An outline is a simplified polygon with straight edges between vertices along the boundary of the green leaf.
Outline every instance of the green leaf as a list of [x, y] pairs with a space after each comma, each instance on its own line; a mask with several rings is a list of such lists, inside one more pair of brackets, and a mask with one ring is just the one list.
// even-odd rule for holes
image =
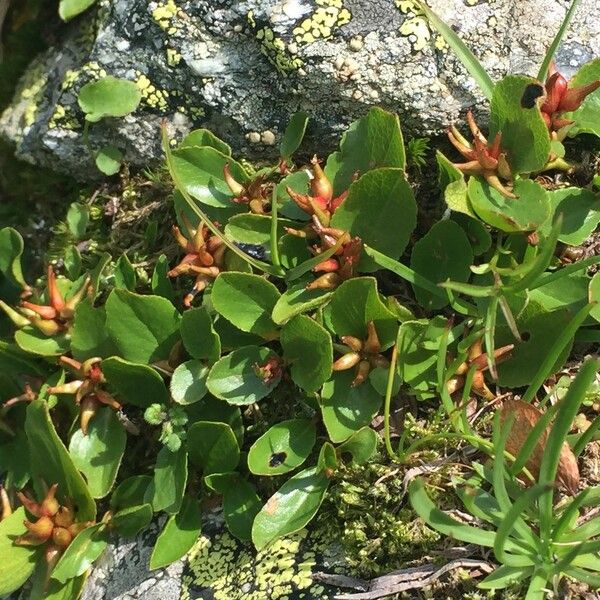
[[100, 407], [90, 422], [88, 434], [84, 435], [81, 429], [77, 430], [70, 439], [69, 452], [74, 464], [85, 476], [90, 494], [95, 498], [104, 498], [113, 487], [125, 448], [127, 436], [114, 410], [108, 407]]
[[219, 336], [216, 332], [209, 314], [205, 307], [193, 308], [184, 312], [181, 322], [181, 336], [185, 348], [192, 357], [198, 359], [206, 359], [210, 362], [217, 361], [221, 353], [221, 344]]
[[333, 292], [321, 289], [307, 290], [305, 281], [293, 284], [280, 296], [275, 305], [272, 312], [272, 319], [278, 325], [282, 325], [294, 318], [297, 315], [311, 311], [326, 303], [332, 297]]
[[219, 422], [197, 421], [188, 429], [187, 440], [187, 445], [190, 461], [197, 467], [203, 470], [203, 475], [233, 471], [238, 465], [240, 454], [238, 443], [232, 429], [228, 424]]
[[207, 394], [206, 381], [210, 368], [198, 360], [190, 360], [179, 365], [173, 373], [170, 384], [170, 389], [173, 400], [179, 404], [186, 405], [198, 402]]
[[323, 420], [330, 438], [335, 443], [343, 442], [360, 429], [370, 424], [380, 407], [383, 399], [371, 385], [368, 381], [356, 387], [350, 387], [355, 374], [353, 370], [335, 372], [330, 380], [324, 384], [321, 397], [321, 407]]
[[236, 537], [241, 540], [248, 541], [252, 540], [252, 530], [254, 519], [261, 509], [262, 503], [256, 492], [255, 487], [246, 480], [236, 477], [234, 482], [223, 490], [223, 512], [226, 524], [230, 532]]
[[19, 589], [33, 572], [41, 553], [39, 547], [23, 546], [16, 546], [13, 539], [28, 532], [23, 524], [26, 514], [23, 507], [19, 507], [10, 515], [0, 521], [0, 555], [2, 559], [0, 563], [0, 596], [4, 596]]
[[179, 145], [179, 148], [194, 146], [200, 147], [207, 146], [213, 148], [227, 156], [231, 156], [231, 147], [226, 143], [215, 135], [210, 131], [206, 129], [197, 129], [185, 136]]
[[308, 117], [303, 111], [293, 114], [287, 126], [281, 141], [280, 150], [280, 155], [285, 159], [290, 158], [299, 147], [303, 139], [308, 121]]
[[75, 202], [70, 204], [67, 214], [66, 219], [69, 229], [76, 241], [77, 240], [81, 240], [85, 235], [89, 222], [89, 207], [79, 203]]
[[167, 359], [173, 346], [179, 338], [179, 331], [180, 315], [172, 304], [164, 298], [158, 296], [140, 295], [124, 290], [113, 290], [106, 301], [106, 327], [111, 338], [124, 359], [139, 363], [148, 363]]
[[148, 366], [127, 361], [117, 357], [111, 357], [104, 360], [101, 366], [109, 387], [123, 404], [130, 404], [146, 409], [151, 403], [167, 404], [169, 400], [169, 395], [161, 377], [155, 370]]
[[123, 158], [123, 153], [116, 147], [111, 145], [101, 148], [98, 152], [95, 158], [95, 162], [98, 169], [107, 176], [111, 176], [116, 174], [119, 172]]
[[600, 321], [600, 272], [595, 273], [589, 284], [589, 301], [598, 303], [591, 309], [590, 314], [596, 321]]
[[229, 425], [233, 431], [240, 447], [243, 445], [244, 433], [244, 426], [240, 408], [235, 406], [230, 405], [214, 397], [208, 395], [199, 402], [193, 405], [188, 406], [186, 410], [190, 418], [190, 424], [200, 421], [205, 421], [225, 423]]
[[[589, 133], [600, 137], [600, 89], [588, 95], [579, 108], [575, 111], [571, 113], [565, 113], [563, 116], [568, 119], [572, 119], [576, 122], [569, 130], [569, 136], [573, 137], [581, 133]], [[569, 87], [575, 87], [585, 85], [600, 79], [600, 57], [582, 66], [569, 83]]]
[[490, 249], [492, 242], [492, 238], [490, 233], [484, 224], [476, 217], [473, 218], [465, 214], [456, 213], [452, 215], [451, 219], [462, 227], [471, 245], [473, 253], [477, 256], [485, 253]]
[[319, 469], [320, 469], [327, 473], [327, 471], [334, 472], [339, 468], [339, 463], [335, 447], [329, 442], [324, 442], [320, 450], [317, 464]]
[[115, 286], [118, 289], [124, 289], [134, 291], [137, 280], [136, 272], [126, 254], [122, 254], [116, 263], [114, 272]]
[[474, 210], [481, 219], [490, 225], [506, 232], [527, 232], [537, 230], [548, 218], [550, 214], [550, 205], [547, 192], [535, 181], [528, 179], [520, 179], [516, 181], [513, 191], [519, 197], [516, 199], [506, 198], [482, 179], [478, 177], [470, 177], [468, 185], [469, 199]]
[[[562, 242], [574, 246], [578, 246], [584, 243], [595, 230], [600, 222], [600, 200], [596, 194], [586, 188], [568, 187], [547, 192], [550, 203], [552, 215], [557, 218], [561, 213], [563, 218], [562, 225], [558, 239]], [[551, 226], [550, 218], [541, 230], [545, 234], [549, 233]]]
[[97, 122], [106, 117], [122, 117], [136, 110], [141, 100], [141, 93], [137, 85], [133, 82], [111, 76], [108, 76], [88, 83], [81, 88], [78, 98], [79, 105], [86, 115], [86, 120], [90, 122]]
[[57, 498], [64, 504], [68, 498], [77, 508], [77, 520], [81, 521], [94, 520], [96, 515], [96, 505], [82, 477], [75, 466], [67, 450], [58, 436], [51, 420], [47, 403], [41, 399], [29, 403], [26, 413], [25, 428], [27, 436], [31, 461], [32, 476], [45, 481], [49, 486], [58, 482]]
[[221, 352], [228, 352], [246, 345], [260, 345], [265, 341], [257, 335], [241, 331], [226, 319], [218, 315], [213, 324], [216, 333], [219, 337], [221, 344]]
[[75, 245], [70, 245], [64, 252], [63, 260], [66, 272], [69, 279], [74, 280], [78, 279], [81, 275], [82, 263], [81, 254]]
[[339, 337], [348, 335], [363, 339], [367, 337], [367, 325], [370, 321], [374, 322], [383, 349], [389, 348], [395, 341], [398, 325], [395, 317], [382, 302], [377, 291], [377, 281], [371, 277], [352, 278], [344, 282], [336, 289], [330, 302], [324, 310], [324, 316], [327, 327]]
[[[266, 246], [270, 243], [272, 219], [270, 215], [264, 215], [249, 213], [243, 213], [231, 216], [225, 227], [225, 234], [230, 238], [238, 242]], [[296, 223], [290, 220], [278, 219], [277, 230], [277, 238], [281, 238], [285, 233], [285, 227], [297, 227]]]
[[207, 205], [219, 208], [226, 208], [232, 205], [234, 195], [226, 183], [224, 177], [224, 167], [228, 164], [232, 176], [238, 183], [245, 185], [250, 181], [243, 167], [230, 157], [209, 146], [195, 147], [185, 147], [172, 152], [172, 167], [187, 192], [195, 199]]
[[353, 462], [360, 465], [366, 463], [376, 451], [378, 437], [375, 431], [368, 427], [363, 427], [351, 436], [342, 444], [337, 449], [337, 455], [342, 456], [349, 453], [352, 457]]
[[169, 266], [168, 261], [165, 255], [161, 254], [157, 260], [151, 278], [151, 287], [153, 294], [163, 297], [172, 302], [174, 299], [174, 293], [171, 281], [167, 274], [169, 270]]
[[268, 339], [273, 339], [277, 334], [277, 328], [271, 317], [271, 314], [280, 294], [276, 287], [261, 276], [247, 273], [231, 272], [224, 272], [217, 277], [213, 285], [211, 299], [215, 310], [237, 327], [243, 331], [256, 334]]
[[81, 13], [94, 4], [97, 0], [60, 0], [59, 7], [59, 16], [64, 21], [68, 21]]
[[478, 583], [477, 587], [481, 589], [492, 589], [496, 590], [503, 589], [515, 584], [524, 579], [529, 577], [533, 572], [533, 567], [514, 567], [506, 565], [501, 565], [481, 581]]
[[21, 259], [24, 248], [23, 238], [18, 231], [10, 227], [5, 227], [0, 230], [0, 272], [6, 276], [12, 283], [22, 288], [28, 287], [23, 277], [21, 263]]
[[[341, 206], [336, 210], [331, 221], [332, 226], [349, 232], [358, 237], [366, 244], [394, 259], [399, 258], [408, 244], [410, 236], [416, 225], [416, 217], [417, 209], [412, 190], [407, 181], [403, 170], [395, 168], [379, 168], [368, 172], [350, 186], [348, 196]], [[362, 271], [374, 271], [378, 268], [369, 257], [362, 255], [358, 268]], [[394, 227], [389, 227], [390, 223], [394, 223]]]
[[186, 448], [182, 446], [177, 452], [172, 452], [166, 447], [161, 448], [157, 457], [152, 484], [148, 487], [146, 496], [151, 503], [155, 512], [164, 511], [170, 514], [176, 514], [180, 510], [187, 481], [188, 471], [188, 456]]
[[433, 11], [429, 7], [423, 0], [417, 0], [417, 4], [419, 8], [425, 15], [430, 23], [443, 37], [462, 64], [473, 78], [482, 92], [488, 100], [492, 99], [495, 86], [490, 76], [480, 62], [450, 26], [449, 26]]
[[126, 538], [134, 538], [144, 529], [149, 525], [152, 520], [153, 514], [152, 506], [148, 503], [137, 505], [120, 510], [113, 515], [110, 521], [110, 527], [116, 531], [119, 536]]
[[[410, 266], [413, 270], [434, 283], [438, 283], [449, 280], [468, 283], [470, 276], [470, 267], [473, 262], [473, 252], [468, 239], [462, 228], [454, 222], [449, 220], [444, 220], [436, 223], [413, 247]], [[449, 299], [445, 300], [420, 287], [413, 285], [416, 298], [420, 305], [426, 310], [440, 309], [449, 304]]]
[[253, 443], [248, 454], [248, 468], [253, 474], [271, 476], [286, 473], [293, 470], [305, 462], [311, 452], [316, 440], [316, 429], [314, 424], [311, 420], [298, 418], [280, 422], [274, 425]]
[[260, 550], [276, 539], [303, 529], [315, 515], [321, 504], [329, 484], [329, 480], [324, 473], [316, 467], [311, 467], [298, 473], [288, 480], [267, 502], [256, 516], [252, 529], [252, 540], [256, 548]]
[[98, 524], [87, 528], [80, 532], [72, 541], [60, 558], [56, 566], [52, 572], [51, 577], [56, 580], [63, 583], [86, 572], [92, 564], [102, 553], [106, 549], [108, 538], [106, 534], [106, 526], [103, 522]]
[[170, 517], [158, 537], [150, 558], [150, 570], [168, 566], [185, 555], [192, 547], [200, 535], [202, 520], [202, 515], [198, 501], [194, 498], [186, 496], [178, 513]]
[[405, 169], [406, 165], [406, 158], [403, 137], [398, 116], [379, 108], [371, 108], [366, 116], [352, 123], [342, 138], [339, 151], [329, 156], [325, 169], [325, 173], [333, 183], [334, 194], [338, 195], [349, 188], [357, 172], [362, 176], [369, 170], [385, 167]]
[[294, 191], [304, 195], [309, 194], [309, 187], [310, 179], [308, 173], [304, 170], [299, 170], [288, 175], [279, 182], [276, 187], [276, 194], [278, 205], [278, 212], [285, 217], [299, 221], [306, 221], [311, 217], [299, 207], [292, 199], [287, 192], [288, 186]]
[[51, 356], [58, 356], [67, 353], [69, 348], [69, 341], [67, 336], [62, 333], [52, 337], [48, 337], [37, 329], [31, 326], [27, 326], [16, 332], [14, 337], [15, 341], [20, 348], [26, 352], [33, 354], [50, 357]]
[[526, 108], [522, 106], [521, 100], [528, 87], [533, 85], [540, 86], [539, 82], [530, 77], [519, 75], [508, 75], [495, 85], [491, 102], [491, 110], [489, 140], [493, 140], [497, 132], [502, 132], [502, 148], [507, 154], [507, 158], [513, 174], [529, 173], [541, 170], [547, 162], [550, 154], [550, 138], [547, 127], [542, 117], [537, 103], [531, 108]]
[[278, 384], [281, 378], [281, 373], [274, 373], [274, 377], [266, 378], [261, 376], [257, 369], [266, 365], [271, 361], [280, 361], [279, 357], [269, 349], [256, 346], [248, 346], [237, 349], [225, 356], [213, 365], [207, 380], [207, 387], [211, 394], [231, 404], [240, 405], [250, 405], [269, 395]]
[[304, 315], [297, 315], [282, 328], [280, 342], [283, 349], [283, 357], [286, 362], [291, 364], [291, 376], [294, 383], [308, 392], [316, 392], [331, 375], [332, 369], [333, 346], [330, 334], [314, 320]]

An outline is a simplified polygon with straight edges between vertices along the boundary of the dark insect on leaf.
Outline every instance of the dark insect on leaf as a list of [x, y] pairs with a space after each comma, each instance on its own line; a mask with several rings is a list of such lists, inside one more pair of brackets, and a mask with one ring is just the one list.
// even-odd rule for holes
[[245, 253], [250, 256], [258, 260], [264, 260], [266, 257], [266, 252], [265, 248], [261, 245], [252, 244], [244, 243], [237, 243], [236, 241], [236, 246]]
[[537, 83], [532, 83], [527, 85], [522, 95], [521, 100], [521, 107], [528, 109], [534, 108], [536, 104], [536, 100], [540, 97], [544, 95], [544, 88], [541, 84]]
[[275, 453], [270, 456], [269, 462], [269, 466], [273, 468], [275, 468], [283, 464], [287, 457], [287, 454], [284, 452], [278, 452], [280, 453]]

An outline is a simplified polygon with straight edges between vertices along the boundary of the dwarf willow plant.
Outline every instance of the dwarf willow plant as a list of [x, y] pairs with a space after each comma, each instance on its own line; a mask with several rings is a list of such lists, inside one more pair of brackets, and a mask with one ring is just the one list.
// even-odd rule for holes
[[[534, 79], [509, 76], [491, 89], [491, 125], [486, 137], [469, 116], [472, 143], [455, 126], [450, 141], [466, 161], [455, 163], [438, 152], [440, 186], [449, 211], [423, 235], [417, 236], [417, 205], [407, 173], [405, 144], [397, 116], [375, 107], [348, 128], [336, 153], [304, 163], [293, 159], [307, 127], [307, 115], [294, 115], [282, 139], [279, 160], [259, 170], [233, 156], [229, 145], [202, 128], [175, 142], [164, 125], [162, 134], [167, 167], [174, 184], [172, 233], [182, 255], [174, 260], [160, 253], [146, 282], [128, 256], [86, 255], [71, 247], [40, 282], [22, 267], [23, 239], [13, 228], [0, 229], [0, 261], [4, 318], [0, 346], [0, 470], [4, 479], [0, 551], [0, 594], [10, 593], [29, 580], [36, 595], [78, 596], [91, 563], [102, 553], [112, 532], [130, 538], [148, 526], [156, 514], [168, 516], [150, 559], [151, 568], [163, 567], [184, 555], [193, 546], [201, 528], [203, 499], [220, 496], [226, 525], [233, 535], [260, 548], [309, 524], [346, 462], [365, 463], [376, 450], [379, 434], [372, 428], [373, 418], [383, 411], [385, 445], [393, 460], [406, 460], [415, 446], [392, 447], [389, 421], [392, 399], [400, 390], [446, 413], [452, 435], [501, 456], [505, 429], [491, 442], [477, 434], [464, 408], [477, 398], [494, 399], [494, 386], [515, 390], [532, 384], [523, 400], [530, 404], [546, 378], [561, 369], [575, 340], [598, 341], [600, 312], [594, 304], [600, 284], [585, 271], [598, 257], [569, 264], [559, 251], [559, 244], [578, 246], [600, 223], [600, 201], [591, 186], [557, 188], [538, 173], [562, 165], [554, 127], [563, 116], [563, 96], [550, 107], [523, 101]], [[544, 537], [542, 562], [522, 562], [520, 575], [545, 582], [555, 575], [589, 568], [554, 547], [564, 539]], [[503, 511], [530, 511], [538, 502], [540, 523], [546, 523], [553, 504], [547, 486], [553, 471], [548, 464], [538, 487], [513, 509], [494, 491]], [[91, 121], [119, 111], [103, 94], [95, 104], [89, 89], [79, 101]], [[89, 212], [71, 207], [67, 221], [78, 242], [86, 238]], [[514, 542], [530, 561], [529, 536], [535, 536], [535, 519], [525, 537]], [[597, 432], [596, 424], [573, 444], [579, 451]], [[576, 109], [571, 132], [584, 130], [585, 116]], [[574, 414], [565, 412], [555, 421], [563, 427]], [[556, 565], [548, 549], [562, 557]]]

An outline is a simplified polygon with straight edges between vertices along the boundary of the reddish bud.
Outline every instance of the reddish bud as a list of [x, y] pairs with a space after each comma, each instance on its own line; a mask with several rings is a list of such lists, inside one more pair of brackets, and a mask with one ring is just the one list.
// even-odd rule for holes
[[340, 371], [349, 369], [353, 367], [359, 363], [361, 359], [360, 353], [356, 352], [350, 352], [345, 354], [334, 362], [332, 367], [334, 371]]
[[566, 80], [560, 73], [556, 72], [548, 78], [545, 85], [546, 91], [546, 98], [541, 107], [541, 112], [551, 115], [558, 110], [561, 101], [567, 89], [568, 84]]
[[238, 182], [234, 179], [230, 172], [229, 163], [227, 163], [223, 168], [224, 179], [227, 185], [236, 198], [241, 197], [244, 193], [244, 187]]
[[23, 521], [24, 526], [28, 529], [28, 533], [24, 536], [20, 536], [15, 543], [26, 545], [38, 545], [42, 544], [48, 540], [52, 534], [54, 526], [53, 520], [46, 516], [42, 516], [35, 522], [31, 522], [27, 520]]
[[50, 488], [46, 496], [42, 502], [40, 506], [40, 513], [44, 516], [52, 517], [56, 515], [59, 509], [60, 505], [58, 501], [55, 497], [56, 491], [59, 483], [54, 483]]
[[311, 162], [314, 176], [310, 183], [312, 192], [315, 197], [321, 200], [323, 204], [323, 208], [327, 207], [333, 196], [333, 187], [330, 181], [322, 169], [315, 154]]
[[369, 361], [363, 360], [359, 363], [355, 377], [351, 383], [351, 387], [357, 387], [363, 384], [366, 380], [369, 374], [371, 367]]
[[567, 89], [560, 102], [558, 109], [561, 112], [568, 112], [573, 111], [579, 108], [587, 96], [600, 87], [600, 79], [585, 85]]

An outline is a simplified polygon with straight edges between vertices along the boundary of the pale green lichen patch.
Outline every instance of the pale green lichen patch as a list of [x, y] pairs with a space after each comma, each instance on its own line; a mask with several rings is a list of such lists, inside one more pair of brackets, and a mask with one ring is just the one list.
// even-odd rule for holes
[[442, 36], [433, 32], [428, 23], [427, 19], [418, 5], [414, 0], [394, 0], [396, 5], [400, 12], [407, 16], [400, 27], [399, 32], [402, 36], [406, 37], [411, 45], [413, 52], [419, 52], [426, 48], [430, 42], [433, 35], [433, 40], [435, 48], [443, 51], [447, 50], [447, 45]]
[[157, 88], [146, 75], [136, 70], [136, 83], [142, 95], [142, 103], [151, 108], [161, 112], [166, 112], [169, 107], [169, 96], [170, 94], [168, 90]]
[[349, 23], [352, 17], [350, 11], [344, 7], [342, 0], [316, 0], [317, 7], [312, 14], [303, 20], [298, 26], [293, 29], [293, 33], [298, 44], [308, 44], [312, 43], [318, 39], [326, 39], [332, 36], [335, 29], [343, 26]]

